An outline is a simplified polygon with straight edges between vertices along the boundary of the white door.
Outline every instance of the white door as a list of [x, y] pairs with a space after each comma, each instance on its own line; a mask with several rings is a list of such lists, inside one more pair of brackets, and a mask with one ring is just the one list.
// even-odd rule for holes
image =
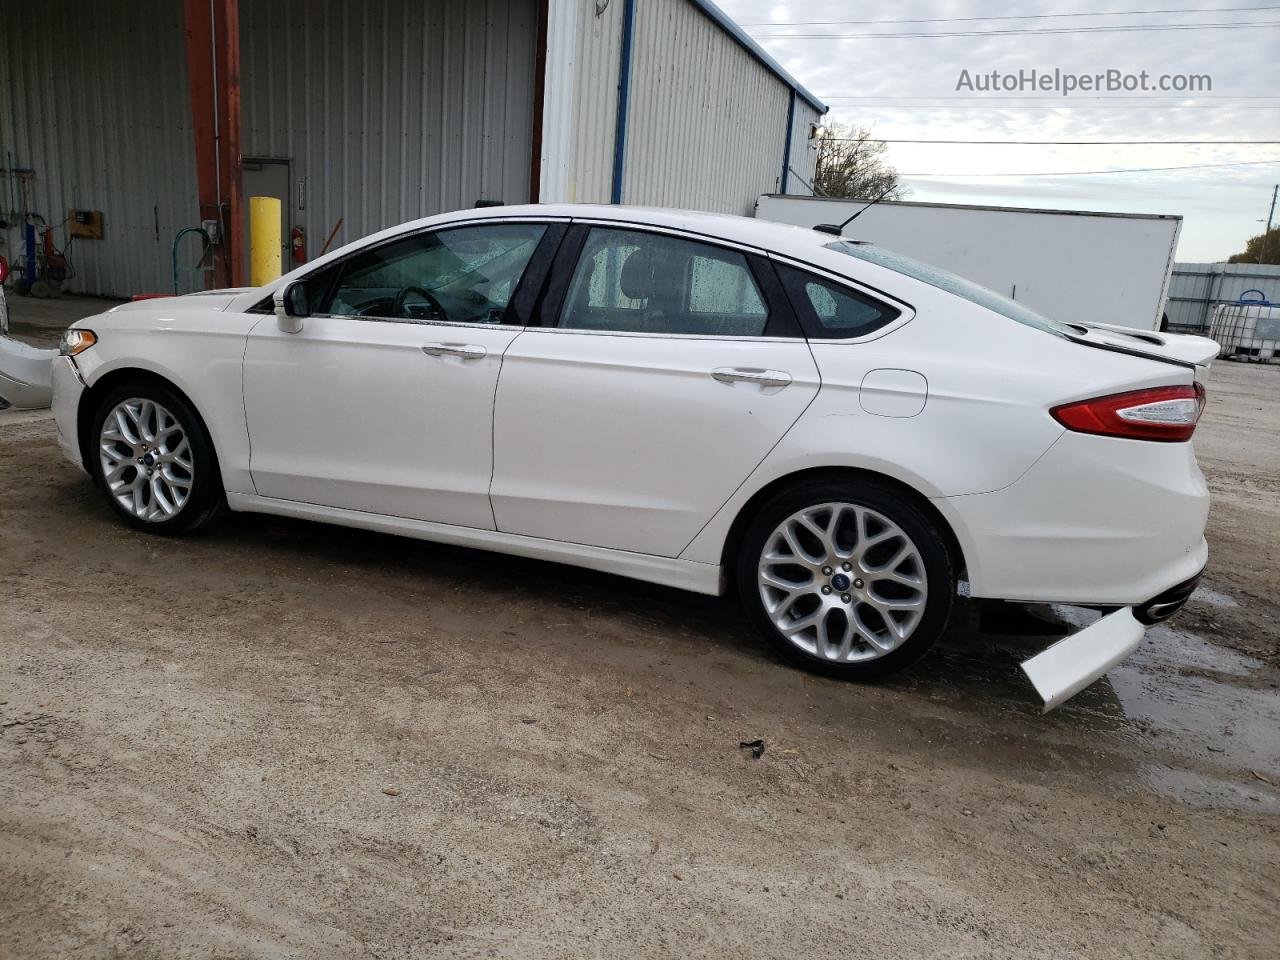
[[[499, 531], [665, 556], [677, 556], [796, 421], [818, 391], [818, 373], [810, 351], [775, 285], [759, 273], [770, 266], [742, 252], [661, 233], [591, 226], [575, 262], [557, 262], [540, 327], [529, 327], [509, 346], [498, 385], [494, 429], [495, 462], [491, 497]], [[574, 249], [572, 233], [562, 249]]]
[[306, 281], [312, 312], [298, 334], [284, 334], [269, 317], [250, 334], [244, 365], [244, 390], [253, 483], [261, 496], [401, 517], [494, 529], [488, 494], [492, 465], [492, 402], [504, 351], [521, 329], [509, 323], [509, 304], [546, 228], [543, 224], [513, 222], [451, 228], [390, 241], [322, 269]]

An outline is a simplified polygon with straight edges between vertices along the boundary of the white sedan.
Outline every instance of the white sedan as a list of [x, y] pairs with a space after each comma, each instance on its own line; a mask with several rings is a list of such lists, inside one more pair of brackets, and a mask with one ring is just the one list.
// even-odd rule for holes
[[327, 255], [267, 286], [126, 304], [73, 325], [53, 366], [54, 408], [63, 452], [88, 472], [123, 521], [160, 534], [190, 533], [227, 508], [318, 520], [583, 566], [708, 594], [736, 593], [769, 643], [787, 662], [843, 678], [871, 678], [910, 665], [945, 631], [955, 595], [1097, 606], [1112, 612], [1023, 665], [1048, 707], [1063, 701], [1137, 646], [1145, 627], [1180, 608], [1205, 566], [1208, 493], [1189, 441], [1204, 403], [1203, 381], [1217, 346], [1209, 339], [1050, 321], [979, 286], [882, 248], [806, 229], [741, 218], [632, 208], [549, 205], [466, 210], [394, 227]]

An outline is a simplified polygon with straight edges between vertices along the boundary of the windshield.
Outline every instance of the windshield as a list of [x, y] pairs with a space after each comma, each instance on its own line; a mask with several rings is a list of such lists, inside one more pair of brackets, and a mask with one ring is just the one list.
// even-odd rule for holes
[[827, 249], [878, 265], [923, 282], [991, 310], [1017, 322], [1054, 334], [1066, 333], [1067, 328], [998, 293], [943, 269], [873, 244], [847, 241], [837, 241], [824, 245]]

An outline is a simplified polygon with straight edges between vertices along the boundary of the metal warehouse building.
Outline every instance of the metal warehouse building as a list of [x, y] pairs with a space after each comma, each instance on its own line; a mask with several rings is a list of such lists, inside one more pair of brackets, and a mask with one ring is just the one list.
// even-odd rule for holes
[[180, 287], [244, 283], [246, 197], [280, 196], [286, 237], [299, 230], [300, 258], [315, 254], [338, 223], [337, 244], [395, 223], [480, 202], [577, 201], [674, 206], [746, 215], [763, 192], [806, 192], [814, 167], [813, 127], [826, 108], [707, 0], [312, 0], [132, 0], [126, 5], [77, 0], [16, 7], [0, 35], [0, 152], [4, 256], [25, 268], [32, 233], [42, 260], [44, 227], [69, 260], [67, 289], [114, 296], [173, 290], [172, 248], [181, 230], [206, 224], [216, 243], [205, 254], [203, 276], [188, 271], [204, 244], [197, 232], [177, 245]]

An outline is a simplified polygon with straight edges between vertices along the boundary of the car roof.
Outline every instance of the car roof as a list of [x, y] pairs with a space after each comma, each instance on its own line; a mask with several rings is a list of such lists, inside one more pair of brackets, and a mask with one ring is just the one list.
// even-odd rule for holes
[[546, 216], [622, 222], [676, 227], [750, 245], [773, 247], [780, 241], [813, 240], [813, 232], [807, 229], [744, 216], [662, 207], [599, 204], [558, 203], [554, 204], [533, 204], [487, 207], [469, 211], [458, 211], [455, 215], [490, 214], [495, 217], [512, 216]]
[[458, 210], [405, 223], [363, 238], [355, 243], [361, 245], [425, 227], [440, 226], [457, 221], [517, 218], [568, 218], [667, 227], [760, 248], [805, 257], [834, 238], [809, 229], [741, 216], [668, 208], [597, 204], [554, 203], [492, 206]]

